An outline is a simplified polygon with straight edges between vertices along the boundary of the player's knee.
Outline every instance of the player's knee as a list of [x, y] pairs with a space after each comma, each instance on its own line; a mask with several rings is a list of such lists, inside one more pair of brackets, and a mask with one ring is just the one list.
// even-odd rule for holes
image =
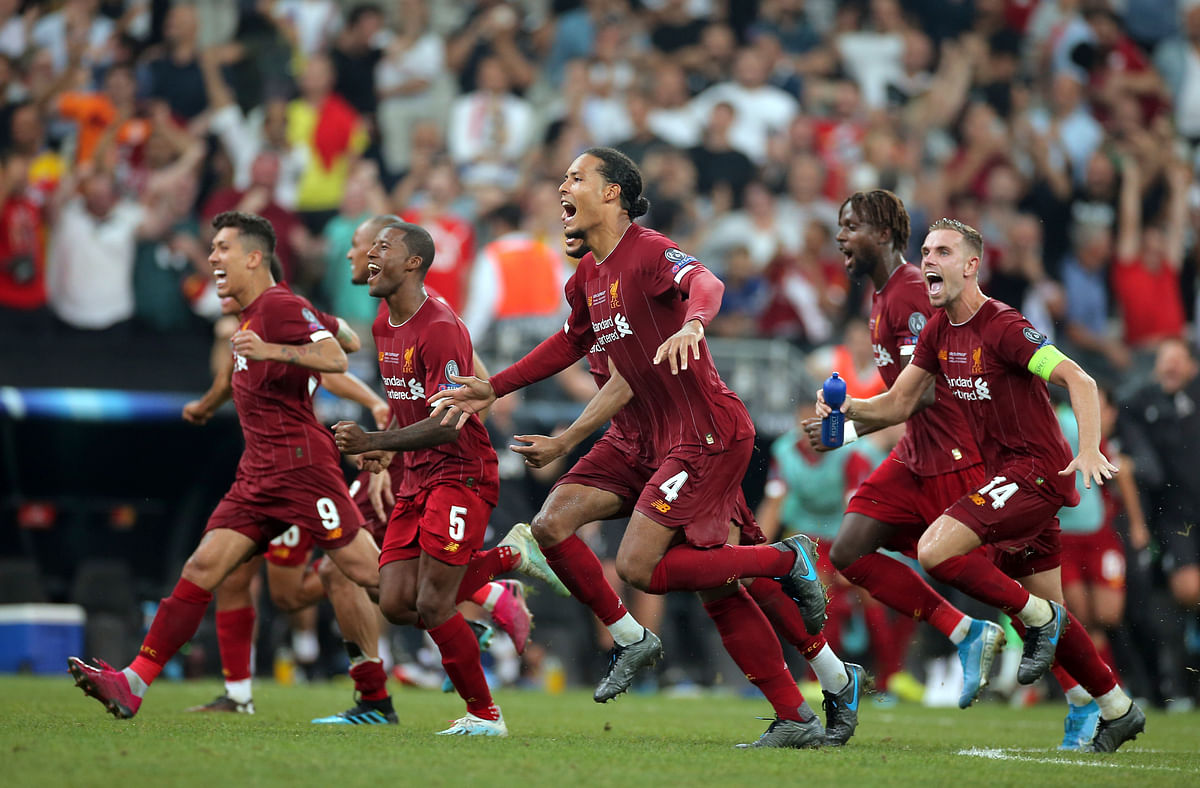
[[292, 613], [303, 609], [304, 605], [301, 604], [294, 589], [290, 588], [282, 589], [270, 588], [270, 597], [273, 605], [280, 611], [284, 613]]
[[379, 601], [379, 607], [385, 618], [393, 625], [414, 625], [418, 623], [418, 614], [408, 600], [391, 597], [381, 597]]
[[647, 566], [643, 562], [618, 554], [616, 561], [617, 572], [622, 581], [639, 590], [646, 591], [650, 588], [653, 571], [653, 567]]
[[858, 550], [850, 544], [848, 540], [836, 539], [830, 547], [829, 555], [831, 563], [836, 569], [840, 571], [844, 570], [861, 557]]
[[419, 594], [416, 603], [416, 611], [420, 618], [427, 628], [432, 628], [443, 624], [455, 614], [455, 608], [453, 599], [446, 599], [439, 595]]
[[218, 586], [222, 578], [215, 564], [202, 555], [193, 553], [185, 563], [181, 572], [181, 578], [210, 591]]
[[531, 523], [531, 531], [540, 548], [552, 547], [570, 536], [574, 531], [567, 519], [555, 513], [542, 511], [535, 516]]

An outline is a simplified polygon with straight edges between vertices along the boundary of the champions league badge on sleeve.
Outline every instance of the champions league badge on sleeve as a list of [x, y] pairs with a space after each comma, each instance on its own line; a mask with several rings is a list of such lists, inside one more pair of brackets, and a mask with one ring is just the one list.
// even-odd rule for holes
[[672, 265], [671, 274], [676, 274], [687, 265], [696, 263], [697, 259], [693, 256], [687, 255], [677, 248], [672, 248], [664, 251], [664, 258]]
[[907, 323], [910, 333], [914, 335], [919, 335], [926, 325], [927, 319], [925, 315], [919, 312], [915, 312], [909, 315]]
[[326, 328], [318, 319], [314, 312], [308, 308], [302, 308], [302, 316], [308, 323], [308, 328], [313, 331], [327, 330]]
[[444, 370], [445, 382], [438, 386], [438, 391], [457, 389], [461, 387], [461, 384], [454, 383], [450, 380], [452, 376], [460, 376], [459, 366], [455, 360], [451, 359], [446, 364]]
[[1030, 342], [1040, 347], [1049, 344], [1049, 338], [1043, 334], [1030, 327], [1025, 327], [1023, 330], [1024, 337]]

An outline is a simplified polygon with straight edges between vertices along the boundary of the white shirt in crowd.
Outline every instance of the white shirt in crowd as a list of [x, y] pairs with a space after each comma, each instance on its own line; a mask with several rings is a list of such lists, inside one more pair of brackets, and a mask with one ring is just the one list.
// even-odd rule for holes
[[52, 311], [66, 323], [80, 329], [101, 330], [133, 317], [135, 305], [133, 275], [137, 235], [144, 216], [144, 207], [132, 201], [120, 200], [104, 220], [98, 220], [85, 209], [83, 199], [77, 196], [63, 207], [50, 241], [47, 282], [48, 300]]

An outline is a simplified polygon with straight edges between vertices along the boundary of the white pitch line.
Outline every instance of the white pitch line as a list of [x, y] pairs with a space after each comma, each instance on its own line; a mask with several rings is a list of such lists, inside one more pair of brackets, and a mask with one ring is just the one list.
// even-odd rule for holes
[[1011, 751], [1002, 749], [980, 748], [971, 748], [957, 751], [958, 755], [983, 758], [991, 760], [1005, 760], [1035, 763], [1106, 768], [1154, 770], [1180, 772], [1191, 771], [1175, 767], [1119, 763], [1097, 760], [1071, 760], [1052, 758], [1038, 758], [1015, 754]]

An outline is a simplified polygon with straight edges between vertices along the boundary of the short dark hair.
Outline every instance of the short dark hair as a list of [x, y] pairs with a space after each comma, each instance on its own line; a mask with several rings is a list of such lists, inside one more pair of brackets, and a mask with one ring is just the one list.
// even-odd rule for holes
[[930, 225], [929, 232], [940, 229], [951, 230], [961, 235], [975, 256], [982, 258], [984, 245], [982, 237], [978, 230], [956, 219], [948, 218], [941, 218]]
[[506, 202], [496, 207], [490, 211], [483, 217], [486, 222], [490, 223], [494, 222], [510, 228], [516, 229], [520, 227], [523, 214], [521, 208], [517, 204], [510, 202]]
[[379, 233], [385, 227], [395, 224], [403, 224], [404, 222], [399, 216], [392, 214], [376, 214], [363, 223], [373, 230], [373, 237]]
[[605, 147], [592, 147], [583, 152], [600, 160], [599, 173], [607, 182], [618, 185], [621, 190], [621, 205], [627, 212], [631, 220], [646, 214], [650, 206], [648, 199], [642, 196], [643, 184], [641, 173], [636, 164], [625, 154], [613, 148]]
[[272, 277], [276, 283], [281, 283], [285, 281], [285, 275], [280, 258], [275, 253], [271, 253], [267, 256], [270, 272]]
[[261, 251], [265, 257], [274, 253], [276, 244], [276, 234], [270, 222], [263, 217], [256, 214], [240, 211], [226, 211], [215, 216], [212, 221], [212, 227], [218, 231], [225, 228], [235, 228], [239, 233], [239, 237], [243, 244]]
[[856, 192], [846, 199], [839, 208], [839, 217], [846, 204], [850, 205], [861, 221], [876, 227], [890, 230], [893, 248], [898, 251], [903, 251], [907, 246], [911, 231], [909, 216], [901, 198], [889, 190], [877, 189]]
[[371, 15], [383, 16], [384, 14], [382, 7], [376, 3], [368, 2], [354, 6], [346, 16], [346, 27], [351, 28], [358, 24], [365, 17]]
[[409, 222], [399, 221], [390, 223], [380, 228], [381, 233], [384, 230], [397, 230], [404, 233], [404, 241], [410, 254], [421, 258], [422, 262], [420, 270], [423, 274], [427, 272], [433, 263], [435, 255], [435, 245], [429, 232], [421, 226]]

